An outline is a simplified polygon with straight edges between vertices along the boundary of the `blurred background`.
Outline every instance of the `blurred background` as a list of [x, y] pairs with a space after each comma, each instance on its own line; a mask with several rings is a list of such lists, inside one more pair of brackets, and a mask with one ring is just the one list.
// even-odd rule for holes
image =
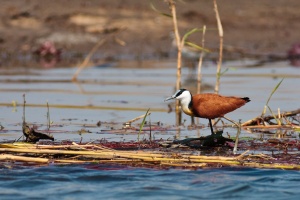
[[[124, 1], [98, 0], [2, 0], [0, 10], [0, 54], [1, 58], [0, 67], [20, 66], [41, 67], [73, 66], [80, 62], [93, 47], [103, 38], [108, 38], [105, 44], [100, 47], [92, 58], [92, 62], [98, 64], [104, 61], [127, 60], [164, 59], [177, 56], [172, 41], [172, 34], [173, 28], [172, 19], [158, 13], [155, 9], [163, 13], [170, 13], [167, 2], [160, 0], [148, 1], [128, 0]], [[217, 2], [224, 30], [224, 47], [225, 57], [260, 57], [276, 59], [285, 57], [288, 51], [299, 42], [300, 18], [299, 12], [300, 2], [296, 0], [283, 1], [279, 0], [223, 0]], [[182, 35], [192, 28], [202, 28], [203, 24], [207, 26], [206, 45], [212, 52], [209, 57], [215, 58], [219, 41], [215, 15], [212, 1], [202, 0], [186, 0], [176, 2], [178, 23]], [[201, 33], [192, 35], [189, 40], [197, 44], [201, 44]], [[58, 56], [54, 60], [42, 58], [48, 53]]]

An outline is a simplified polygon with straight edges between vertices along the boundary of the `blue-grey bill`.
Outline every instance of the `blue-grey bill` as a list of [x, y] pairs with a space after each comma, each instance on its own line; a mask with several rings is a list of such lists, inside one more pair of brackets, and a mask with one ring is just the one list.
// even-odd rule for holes
[[167, 101], [173, 99], [174, 99], [174, 96], [173, 98], [172, 96], [167, 98], [163, 101]]

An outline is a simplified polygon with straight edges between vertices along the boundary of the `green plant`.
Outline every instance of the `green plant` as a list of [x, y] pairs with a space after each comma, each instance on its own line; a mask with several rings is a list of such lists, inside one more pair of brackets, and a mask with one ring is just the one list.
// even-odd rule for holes
[[278, 123], [279, 125], [280, 123], [280, 121], [272, 111], [268, 104], [273, 95], [277, 90], [283, 81], [284, 79], [283, 77], [282, 79], [274, 88], [269, 96], [267, 101], [262, 112], [261, 117], [263, 117], [265, 115], [266, 111], [267, 107], [268, 108], [274, 118]]
[[51, 125], [50, 117], [50, 113], [48, 101], [47, 102], [47, 128], [49, 132], [50, 128], [50, 123]]
[[146, 119], [147, 115], [148, 117], [148, 113], [150, 110], [150, 108], [149, 108], [144, 116], [142, 123], [141, 122], [140, 128], [138, 134], [138, 138], [137, 139], [139, 143], [140, 140], [140, 134], [144, 126]]

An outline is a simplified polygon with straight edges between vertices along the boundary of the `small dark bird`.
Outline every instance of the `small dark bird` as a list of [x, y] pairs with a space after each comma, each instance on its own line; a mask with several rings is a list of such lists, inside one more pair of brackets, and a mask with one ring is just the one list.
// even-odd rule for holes
[[25, 125], [27, 124], [23, 125], [22, 130], [24, 135], [26, 139], [26, 142], [30, 142], [35, 143], [39, 141], [41, 139], [46, 139], [54, 141], [54, 138], [51, 136], [47, 135], [43, 133], [37, 132], [32, 128], [31, 128], [27, 125]]
[[212, 135], [214, 134], [211, 120], [219, 117], [223, 117], [226, 114], [233, 111], [249, 102], [251, 100], [247, 97], [245, 97], [223, 96], [216, 94], [209, 93], [193, 95], [186, 89], [180, 89], [172, 96], [164, 100], [167, 101], [173, 99], [178, 99], [180, 102], [182, 111], [186, 114], [194, 117], [205, 118], [209, 120], [210, 127]]

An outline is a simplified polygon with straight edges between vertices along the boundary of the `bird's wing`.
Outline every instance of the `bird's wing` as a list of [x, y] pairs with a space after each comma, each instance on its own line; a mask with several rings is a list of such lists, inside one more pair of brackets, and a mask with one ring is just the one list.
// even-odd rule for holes
[[246, 103], [245, 100], [242, 99], [238, 97], [231, 97], [223, 96], [215, 94], [199, 94], [194, 96], [193, 97], [193, 110], [196, 116], [203, 118], [213, 119], [215, 118], [224, 116], [227, 113], [231, 112], [236, 109], [240, 107]]

